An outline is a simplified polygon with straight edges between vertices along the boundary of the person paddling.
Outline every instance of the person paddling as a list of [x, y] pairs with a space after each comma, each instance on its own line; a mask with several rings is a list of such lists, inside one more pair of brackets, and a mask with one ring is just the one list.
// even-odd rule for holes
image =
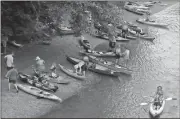
[[81, 74], [83, 72], [84, 77], [85, 75], [85, 71], [87, 71], [89, 63], [89, 59], [86, 55], [84, 58], [83, 56], [83, 61], [79, 62], [78, 64], [74, 65], [75, 72], [78, 74]]
[[154, 100], [154, 104], [156, 107], [157, 110], [159, 105], [160, 108], [163, 100], [163, 91], [162, 86], [158, 86], [157, 89], [157, 90], [154, 97], [155, 97]]

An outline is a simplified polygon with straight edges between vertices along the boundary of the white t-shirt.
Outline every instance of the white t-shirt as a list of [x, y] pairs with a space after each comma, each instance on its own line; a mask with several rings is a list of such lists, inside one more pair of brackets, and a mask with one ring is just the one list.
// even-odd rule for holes
[[7, 55], [4, 57], [6, 61], [6, 66], [9, 67], [13, 67], [14, 66], [13, 61], [13, 57], [10, 53], [10, 55]]

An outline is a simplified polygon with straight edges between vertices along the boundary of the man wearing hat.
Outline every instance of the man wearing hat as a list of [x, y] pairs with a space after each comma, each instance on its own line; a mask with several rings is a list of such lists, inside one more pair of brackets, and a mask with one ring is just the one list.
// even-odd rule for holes
[[45, 62], [46, 61], [42, 60], [38, 55], [35, 60], [36, 60], [36, 64], [35, 67], [36, 65], [35, 70], [38, 75], [39, 75], [43, 73], [44, 71], [45, 73]]

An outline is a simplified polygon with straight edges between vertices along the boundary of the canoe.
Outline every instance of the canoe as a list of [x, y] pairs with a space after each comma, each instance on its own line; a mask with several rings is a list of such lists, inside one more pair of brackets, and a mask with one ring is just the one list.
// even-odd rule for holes
[[130, 29], [129, 28], [129, 33], [133, 35], [134, 36], [144, 39], [153, 41], [155, 38], [156, 37], [151, 37], [145, 34], [141, 35], [142, 34], [136, 34], [136, 32]]
[[65, 68], [65, 67], [60, 64], [59, 65], [60, 69], [65, 73], [70, 76], [78, 79], [84, 80], [88, 77], [81, 75], [83, 74], [79, 74], [75, 73], [76, 72], [70, 69]]
[[24, 46], [21, 44], [19, 44], [14, 41], [8, 41], [9, 44], [13, 46], [18, 47], [19, 48]]
[[63, 35], [70, 35], [75, 33], [73, 30], [67, 27], [58, 27], [58, 29], [57, 29], [60, 34]]
[[25, 91], [25, 92], [38, 97], [40, 98], [44, 98], [52, 100], [56, 100], [60, 102], [62, 102], [62, 99], [53, 94], [50, 93], [42, 90], [38, 88], [32, 86], [21, 84], [16, 84], [18, 88], [24, 91]]
[[105, 35], [95, 35], [95, 37], [107, 40], [109, 40], [109, 37], [104, 34]]
[[128, 6], [124, 6], [124, 9], [130, 12], [134, 13], [138, 15], [144, 15], [144, 13], [139, 11], [138, 12], [136, 8], [129, 8]]
[[41, 82], [37, 82], [35, 83], [32, 78], [32, 77], [22, 73], [19, 73], [19, 76], [20, 80], [31, 85], [32, 85], [36, 87], [44, 90], [56, 92], [58, 90], [58, 86], [56, 86], [48, 82], [48, 85], [45, 85]]
[[154, 22], [156, 21], [151, 22], [149, 21], [145, 21], [145, 19], [137, 19], [136, 21], [142, 24], [145, 24], [153, 26], [163, 27], [167, 27], [168, 25], [169, 24], [160, 23]]
[[163, 111], [163, 110], [165, 106], [165, 100], [163, 100], [162, 105], [159, 109], [156, 110], [153, 102], [152, 104], [151, 102], [150, 106], [150, 110], [149, 111], [152, 116], [155, 117], [159, 116]]
[[81, 51], [78, 53], [85, 55], [90, 55], [98, 57], [114, 57], [117, 55], [113, 52], [108, 52], [94, 51], [89, 52]]
[[[90, 67], [89, 68], [90, 71], [101, 74], [112, 76], [117, 77], [121, 75], [122, 73], [118, 71], [115, 71], [103, 66], [90, 62], [89, 63]], [[81, 61], [83, 60], [81, 59], [80, 59], [73, 57], [67, 56], [67, 60], [73, 64], [76, 64], [80, 62]]]
[[145, 13], [150, 13], [150, 10], [138, 9], [136, 9], [137, 11]]
[[90, 45], [89, 41], [84, 39], [85, 40], [81, 39], [79, 41], [82, 46], [86, 49], [91, 49], [91, 45]]
[[120, 65], [118, 65], [112, 62], [101, 59], [99, 59], [93, 56], [88, 55], [89, 58], [91, 62], [96, 63], [103, 66], [113, 70], [118, 71], [122, 73], [128, 74], [132, 74], [133, 71], [127, 68]]

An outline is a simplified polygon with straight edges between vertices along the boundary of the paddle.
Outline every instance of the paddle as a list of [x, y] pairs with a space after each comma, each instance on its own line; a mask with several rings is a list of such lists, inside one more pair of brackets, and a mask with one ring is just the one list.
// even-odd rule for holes
[[[172, 100], [177, 100], [177, 98], [174, 98], [170, 97], [163, 100], [169, 101]], [[152, 100], [151, 102], [145, 103], [140, 103], [141, 106], [147, 105], [153, 102]]]

